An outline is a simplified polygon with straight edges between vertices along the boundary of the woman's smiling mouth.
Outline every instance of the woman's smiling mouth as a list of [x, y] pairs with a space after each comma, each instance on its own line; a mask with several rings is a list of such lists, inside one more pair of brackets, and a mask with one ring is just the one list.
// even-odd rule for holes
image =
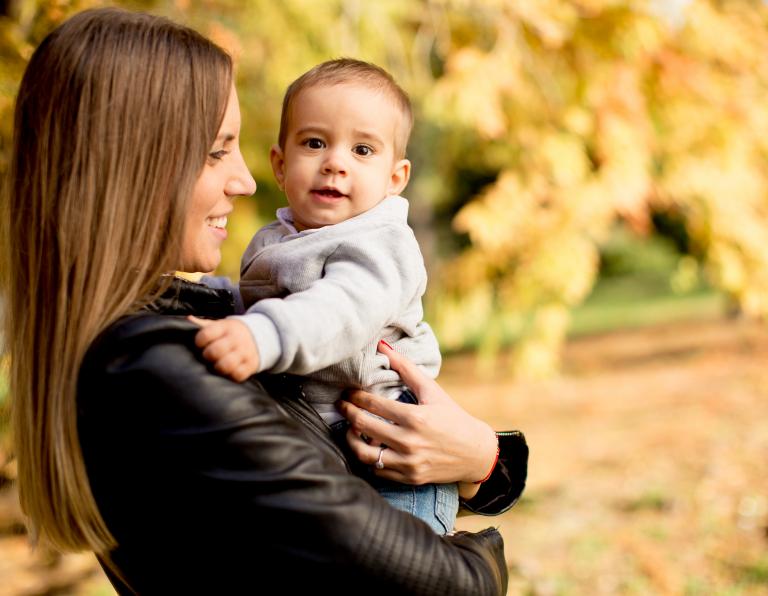
[[218, 217], [209, 217], [205, 220], [207, 225], [211, 227], [223, 229], [226, 228], [227, 223], [228, 219], [227, 216], [222, 216]]
[[226, 227], [228, 219], [227, 216], [221, 216], [217, 217], [210, 217], [206, 218], [205, 222], [209, 229], [221, 240], [225, 240], [228, 234], [227, 235]]

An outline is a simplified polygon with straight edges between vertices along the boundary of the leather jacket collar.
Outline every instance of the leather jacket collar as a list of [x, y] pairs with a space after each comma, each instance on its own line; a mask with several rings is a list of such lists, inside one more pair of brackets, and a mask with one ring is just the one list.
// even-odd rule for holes
[[174, 277], [169, 287], [154, 301], [142, 309], [161, 314], [185, 316], [192, 315], [207, 318], [222, 318], [235, 314], [235, 304], [233, 294], [227, 290], [211, 288], [205, 285]]

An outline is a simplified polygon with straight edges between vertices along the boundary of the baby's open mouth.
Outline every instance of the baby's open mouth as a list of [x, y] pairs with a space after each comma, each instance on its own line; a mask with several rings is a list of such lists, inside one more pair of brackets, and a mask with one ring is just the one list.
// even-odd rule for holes
[[323, 189], [315, 189], [313, 192], [321, 196], [331, 198], [339, 198], [347, 196], [335, 189], [325, 188]]

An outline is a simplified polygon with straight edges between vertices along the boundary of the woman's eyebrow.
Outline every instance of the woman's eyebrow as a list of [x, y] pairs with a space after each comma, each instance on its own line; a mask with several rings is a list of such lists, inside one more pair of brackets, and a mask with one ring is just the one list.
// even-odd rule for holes
[[234, 134], [230, 133], [221, 133], [216, 137], [216, 141], [220, 141], [227, 142], [235, 139], [236, 137]]

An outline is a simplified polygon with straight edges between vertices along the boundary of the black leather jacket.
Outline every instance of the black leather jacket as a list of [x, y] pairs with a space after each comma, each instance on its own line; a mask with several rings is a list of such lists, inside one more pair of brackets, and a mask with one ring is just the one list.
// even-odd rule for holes
[[[233, 312], [232, 294], [177, 280], [172, 288], [150, 308], [122, 319], [105, 331], [92, 346], [81, 369], [78, 400], [80, 442], [92, 491], [104, 519], [120, 546], [109, 556], [123, 583], [110, 569], [105, 569], [120, 594], [303, 594], [315, 589], [334, 594], [435, 594], [497, 595], [506, 593], [507, 574], [501, 535], [494, 529], [439, 538], [422, 522], [389, 506], [367, 483], [352, 474], [342, 453], [329, 438], [329, 429], [315, 412], [278, 377], [262, 375], [240, 385], [212, 372], [194, 345], [195, 328], [184, 316], [222, 317]], [[467, 507], [482, 513], [498, 513], [510, 507], [523, 489], [528, 451], [520, 435], [503, 435], [501, 458], [493, 475]]]

